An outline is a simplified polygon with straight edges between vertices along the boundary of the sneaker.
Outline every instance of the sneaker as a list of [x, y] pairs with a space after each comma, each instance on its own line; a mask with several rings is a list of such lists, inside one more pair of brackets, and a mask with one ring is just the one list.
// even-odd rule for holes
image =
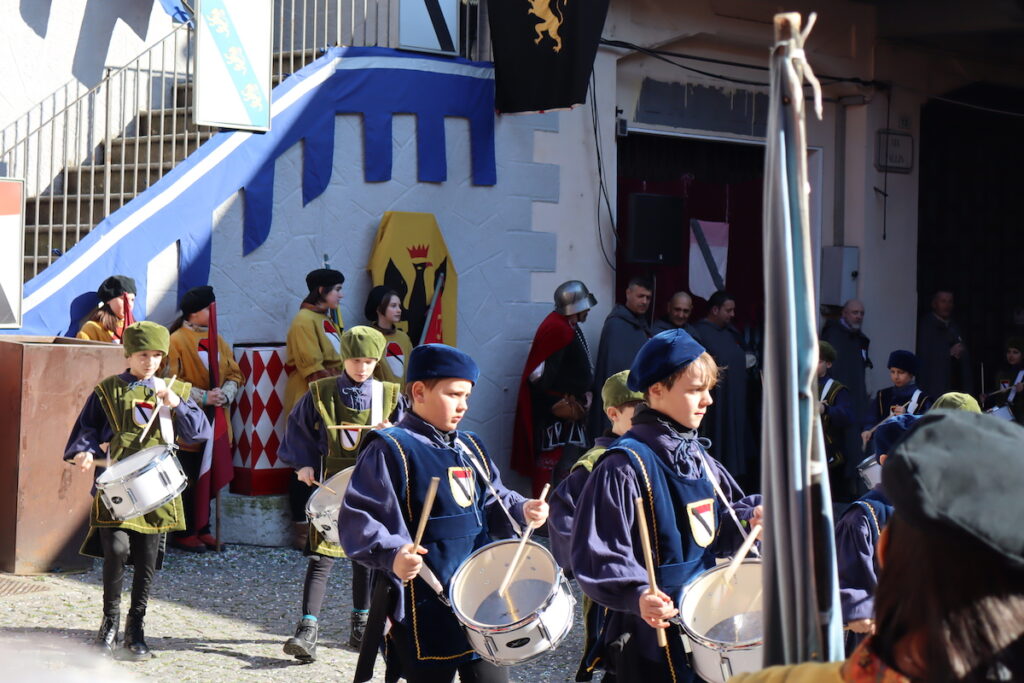
[[284, 653], [291, 655], [301, 662], [308, 663], [316, 661], [316, 652], [318, 636], [318, 622], [313, 618], [303, 617], [297, 625], [295, 635], [287, 640], [283, 648]]

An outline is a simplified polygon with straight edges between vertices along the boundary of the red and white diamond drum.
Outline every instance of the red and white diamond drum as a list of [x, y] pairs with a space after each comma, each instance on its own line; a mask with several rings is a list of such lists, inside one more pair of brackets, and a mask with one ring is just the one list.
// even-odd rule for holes
[[96, 486], [101, 498], [114, 520], [122, 521], [141, 516], [153, 511], [177, 497], [187, 487], [187, 479], [172, 449], [166, 446], [153, 446], [119, 460], [108, 467], [96, 478]]
[[470, 644], [481, 657], [497, 665], [510, 666], [535, 658], [558, 646], [568, 633], [572, 625], [575, 600], [561, 571], [549, 551], [535, 542], [528, 541], [518, 569], [504, 597], [498, 595], [498, 588], [519, 544], [519, 539], [509, 539], [492, 543], [480, 548], [467, 558], [451, 578], [450, 598], [453, 611], [463, 626]]
[[240, 388], [235, 408], [232, 412], [232, 428], [235, 440], [234, 460], [234, 477], [231, 483], [231, 492], [248, 495], [265, 495], [282, 494], [287, 491], [292, 470], [277, 458], [278, 449], [283, 438], [287, 416], [284, 412], [284, 399], [287, 376], [285, 369], [285, 346], [234, 346], [234, 355], [243, 374], [244, 382]]
[[310, 522], [318, 531], [324, 539], [337, 545], [341, 545], [338, 524], [341, 502], [355, 466], [351, 466], [342, 470], [331, 477], [313, 492], [306, 504], [305, 513]]

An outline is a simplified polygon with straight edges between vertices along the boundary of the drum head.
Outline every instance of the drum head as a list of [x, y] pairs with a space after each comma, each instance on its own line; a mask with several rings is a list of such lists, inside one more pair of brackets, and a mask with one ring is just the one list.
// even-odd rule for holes
[[307, 502], [306, 509], [307, 516], [315, 517], [320, 513], [327, 510], [335, 510], [339, 509], [353, 471], [355, 466], [346, 468], [327, 479], [323, 486], [316, 487]]
[[97, 477], [97, 483], [102, 484], [121, 479], [126, 476], [141, 469], [168, 451], [167, 446], [153, 446], [121, 459], [107, 467], [103, 473]]
[[559, 588], [560, 572], [551, 554], [542, 546], [531, 541], [527, 542], [518, 569], [513, 577], [505, 596], [498, 595], [498, 589], [519, 545], [518, 538], [493, 543], [478, 549], [457, 570], [451, 582], [452, 606], [465, 623], [485, 628], [508, 626], [517, 623], [540, 609]]
[[680, 612], [685, 630], [692, 639], [719, 647], [736, 647], [758, 643], [763, 639], [761, 561], [757, 559], [743, 560], [729, 585], [724, 582], [724, 575], [729, 565], [723, 564], [704, 572], [685, 589], [680, 605]]

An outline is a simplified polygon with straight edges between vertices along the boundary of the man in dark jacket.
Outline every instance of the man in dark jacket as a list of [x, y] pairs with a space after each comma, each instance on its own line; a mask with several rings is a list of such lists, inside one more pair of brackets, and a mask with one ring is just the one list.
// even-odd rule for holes
[[[611, 375], [630, 368], [637, 352], [651, 336], [651, 330], [647, 315], [652, 299], [653, 284], [645, 277], [635, 277], [629, 281], [626, 291], [625, 304], [616, 304], [605, 320], [600, 339], [594, 374], [593, 396], [599, 396], [604, 383]], [[594, 401], [591, 408], [589, 429], [591, 440], [602, 435], [610, 425], [599, 401]]]
[[975, 389], [973, 385], [973, 370], [968, 350], [964, 342], [960, 328], [952, 318], [954, 303], [953, 293], [947, 290], [937, 290], [931, 300], [931, 311], [922, 316], [918, 324], [917, 353], [919, 364], [918, 384], [931, 395], [936, 396], [953, 391], [973, 394]]
[[[866, 371], [873, 368], [869, 353], [870, 340], [862, 330], [865, 308], [861, 301], [852, 298], [844, 304], [840, 318], [836, 320], [827, 320], [820, 334], [820, 339], [828, 343], [834, 348], [836, 357], [828, 374], [848, 389], [851, 402], [851, 420], [854, 426], [864, 422], [868, 416], [870, 399], [866, 386]], [[844, 451], [848, 456], [844, 468], [843, 476], [848, 481], [856, 481], [856, 468], [860, 460], [863, 446], [857, 429], [848, 429]]]

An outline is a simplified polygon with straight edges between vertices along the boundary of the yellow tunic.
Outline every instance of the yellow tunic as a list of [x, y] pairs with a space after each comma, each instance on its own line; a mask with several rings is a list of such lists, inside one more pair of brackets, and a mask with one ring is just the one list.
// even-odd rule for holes
[[373, 327], [383, 334], [387, 342], [384, 357], [380, 360], [374, 373], [376, 379], [383, 381], [398, 383], [400, 387], [404, 387], [405, 381], [406, 367], [412, 348], [412, 343], [407, 333], [396, 328], [389, 331], [385, 331], [375, 325]]
[[807, 663], [796, 665], [771, 667], [755, 673], [745, 674], [739, 674], [729, 679], [729, 683], [827, 683], [831, 682], [840, 683], [844, 681], [841, 671], [844, 662], [833, 662], [831, 663]]
[[[121, 343], [119, 336], [115, 338], [113, 334], [105, 327], [98, 322], [90, 320], [85, 322], [78, 333], [76, 334], [76, 338], [105, 342]], [[123, 330], [123, 319], [118, 324], [118, 331], [119, 335]]]
[[342, 359], [340, 353], [340, 340], [341, 332], [327, 316], [304, 304], [291, 323], [287, 337], [286, 360], [286, 369], [289, 375], [285, 393], [284, 407], [285, 415], [290, 414], [292, 408], [299, 398], [307, 392], [308, 388], [307, 378], [314, 373], [325, 370], [338, 375], [342, 366]]
[[[176, 375], [179, 379], [191, 383], [193, 387], [203, 390], [211, 389], [207, 352], [208, 334], [184, 327], [177, 329], [171, 336], [167, 363], [164, 374], [168, 376]], [[221, 386], [228, 381], [232, 381], [241, 386], [244, 379], [230, 347], [222, 337], [218, 334], [218, 350]], [[202, 451], [202, 446], [191, 447], [185, 444], [180, 444], [183, 450]], [[228, 418], [228, 427], [230, 439], [230, 413], [229, 406], [225, 404], [224, 408]]]

